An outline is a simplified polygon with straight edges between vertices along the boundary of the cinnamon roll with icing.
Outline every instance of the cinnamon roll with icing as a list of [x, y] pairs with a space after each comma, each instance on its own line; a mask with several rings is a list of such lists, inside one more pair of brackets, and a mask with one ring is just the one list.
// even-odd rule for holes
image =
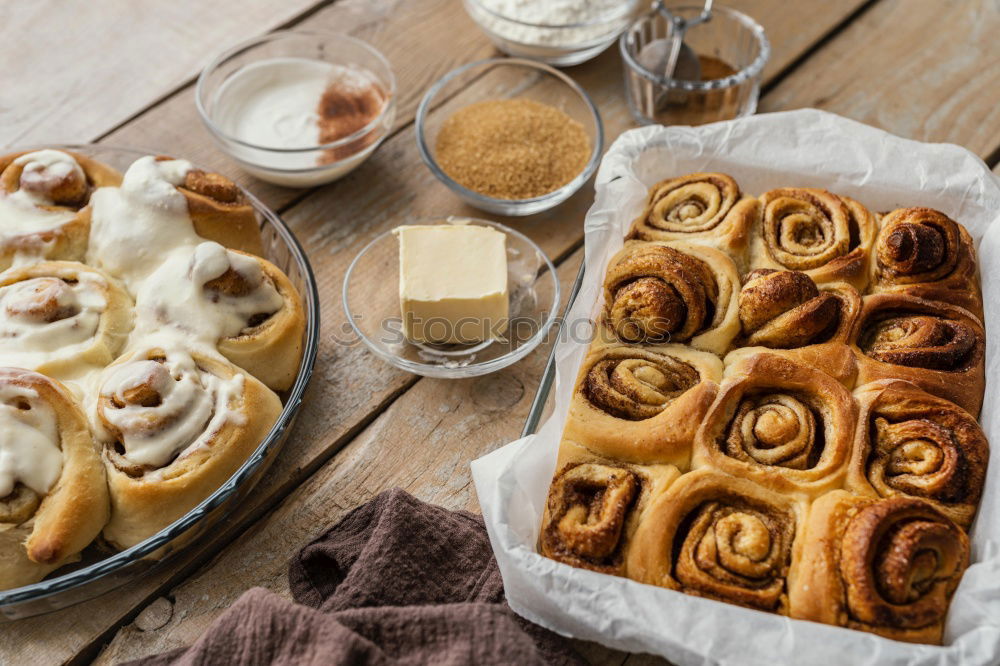
[[858, 494], [880, 497], [910, 496], [924, 499], [963, 528], [969, 529], [982, 494], [989, 457], [988, 441], [976, 420], [966, 411], [946, 400], [933, 396], [902, 380], [882, 380], [859, 387], [854, 394], [860, 406], [860, 415], [846, 488]]
[[940, 644], [950, 599], [969, 562], [969, 539], [955, 523], [928, 502], [902, 496], [878, 499], [855, 496], [843, 491], [833, 491], [812, 504], [801, 553], [789, 579], [791, 617], [867, 631], [900, 641]]
[[115, 359], [124, 344], [132, 325], [132, 301], [126, 292], [112, 279], [100, 271], [75, 262], [44, 262], [20, 268], [12, 268], [0, 275], [0, 364], [26, 368], [65, 378], [71, 378], [88, 369], [104, 367]]
[[955, 403], [977, 417], [982, 403], [985, 384], [985, 333], [980, 320], [963, 308], [901, 294], [877, 294], [864, 297], [863, 307], [851, 335], [853, 347], [858, 361], [858, 385], [881, 379], [904, 379], [933, 394]]
[[611, 259], [605, 280], [605, 312], [603, 318], [608, 334], [625, 343], [689, 343], [692, 347], [717, 354], [725, 353], [739, 329], [738, 309], [739, 279], [735, 264], [727, 255], [713, 248], [685, 242], [653, 243], [631, 241]]
[[146, 156], [135, 161], [125, 173], [120, 188], [101, 188], [92, 195], [92, 225], [87, 263], [102, 268], [114, 276], [129, 282], [141, 280], [160, 263], [165, 253], [184, 247], [192, 247], [207, 239], [238, 250], [261, 255], [262, 243], [255, 213], [236, 185], [218, 174], [211, 174], [195, 169], [188, 161]]
[[96, 188], [120, 184], [121, 175], [109, 167], [81, 155], [57, 150], [45, 149], [0, 157], [0, 270], [8, 268], [18, 256], [34, 259], [57, 259], [82, 260], [86, 252], [90, 223], [89, 197]]
[[711, 467], [732, 475], [750, 479], [774, 491], [809, 499], [833, 489], [843, 487], [852, 446], [857, 410], [850, 393], [834, 379], [820, 371], [773, 354], [761, 353], [745, 360], [728, 373], [720, 388], [718, 397], [706, 415], [696, 437], [693, 458], [694, 467]]
[[606, 457], [639, 463], [669, 463], [686, 470], [689, 466], [691, 446], [696, 428], [715, 397], [722, 372], [722, 363], [713, 355], [677, 345], [654, 345], [641, 348], [599, 341], [594, 343], [580, 371], [571, 401], [564, 436]]
[[[286, 275], [257, 255], [263, 251], [257, 216], [246, 194], [225, 177], [199, 170], [186, 161], [152, 156], [137, 159], [123, 176], [93, 160], [66, 151], [42, 150], [0, 157], [0, 270], [0, 354], [0, 364], [26, 368], [0, 370], [0, 588], [35, 582], [71, 560], [104, 529], [107, 542], [121, 549], [134, 545], [179, 518], [221, 486], [252, 455], [277, 420], [282, 408], [279, 398], [250, 372], [280, 390], [289, 387], [298, 371], [305, 320], [301, 299]], [[73, 394], [50, 376], [69, 381]], [[84, 412], [74, 401], [78, 395], [87, 403]]]
[[760, 213], [759, 203], [755, 198], [744, 196], [735, 180], [726, 174], [716, 173], [696, 173], [662, 181], [650, 188], [646, 206], [642, 213], [632, 224], [629, 238], [647, 241], [663, 241], [684, 240], [712, 246], [727, 252], [739, 261], [744, 259], [750, 231]]
[[677, 469], [669, 465], [632, 465], [604, 459], [569, 441], [563, 441], [555, 473], [549, 492], [539, 538], [540, 552], [549, 558], [578, 567], [615, 575], [624, 575], [626, 558], [631, 536], [645, 507], [680, 475]]
[[191, 251], [170, 256], [139, 288], [136, 304], [140, 330], [154, 330], [163, 326], [173, 326], [185, 331], [189, 336], [213, 344], [231, 362], [249, 372], [273, 390], [287, 390], [295, 380], [301, 358], [305, 317], [300, 297], [285, 274], [272, 264], [262, 258], [225, 248], [215, 242], [203, 242]]
[[9, 589], [36, 582], [58, 567], [77, 559], [79, 553], [97, 536], [108, 517], [109, 507], [107, 486], [98, 451], [85, 417], [72, 394], [61, 384], [38, 373], [16, 368], [0, 368], [0, 589]]
[[869, 279], [870, 254], [877, 226], [874, 215], [854, 199], [838, 196], [822, 189], [806, 188], [780, 188], [761, 195], [762, 215], [759, 229], [755, 230], [750, 249], [749, 268], [771, 268], [806, 272], [816, 283], [844, 282], [860, 290], [865, 290]]
[[979, 317], [983, 317], [983, 307], [973, 240], [965, 228], [939, 211], [928, 208], [901, 208], [886, 214], [881, 220], [881, 227], [876, 239], [872, 291], [877, 292], [903, 293], [928, 300], [942, 301], [963, 307]]
[[276, 421], [282, 406], [277, 396], [257, 380], [214, 358], [178, 350], [151, 349], [127, 354], [104, 371], [93, 412], [97, 438], [102, 445], [108, 476], [112, 509], [104, 534], [107, 541], [118, 548], [127, 548], [147, 538], [187, 513], [224, 483], [254, 451]]
[[626, 567], [627, 576], [638, 581], [759, 610], [783, 614], [789, 613], [786, 580], [791, 565], [793, 544], [803, 520], [804, 505], [747, 480], [704, 469], [685, 474], [654, 500], [644, 512], [630, 544]]

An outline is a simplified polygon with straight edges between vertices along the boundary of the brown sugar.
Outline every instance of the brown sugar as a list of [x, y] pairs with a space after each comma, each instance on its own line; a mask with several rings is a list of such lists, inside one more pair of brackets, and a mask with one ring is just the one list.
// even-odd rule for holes
[[537, 197], [556, 190], [569, 182], [584, 170], [591, 152], [591, 143], [583, 125], [559, 109], [526, 98], [481, 101], [458, 110], [444, 122], [436, 141], [436, 159], [445, 173], [464, 187], [487, 196], [500, 199], [525, 199]]

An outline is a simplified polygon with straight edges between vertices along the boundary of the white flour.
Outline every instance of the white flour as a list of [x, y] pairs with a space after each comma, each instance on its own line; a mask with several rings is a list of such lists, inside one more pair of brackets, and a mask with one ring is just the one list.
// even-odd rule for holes
[[[512, 41], [539, 46], [577, 46], [605, 39], [620, 32], [629, 14], [629, 9], [635, 5], [634, 0], [470, 0], [467, 6], [477, 20], [491, 31], [504, 38]], [[547, 28], [520, 25], [495, 17], [491, 12], [518, 22], [549, 26], [563, 26], [579, 24], [593, 24], [579, 27]]]

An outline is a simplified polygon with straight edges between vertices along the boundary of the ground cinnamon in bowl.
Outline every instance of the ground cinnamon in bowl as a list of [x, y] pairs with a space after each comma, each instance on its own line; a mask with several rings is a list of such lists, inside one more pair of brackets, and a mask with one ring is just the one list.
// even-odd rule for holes
[[463, 187], [489, 197], [510, 200], [535, 198], [553, 192], [571, 181], [586, 168], [592, 147], [590, 139], [582, 124], [557, 108], [525, 98], [481, 101], [456, 111], [443, 124], [437, 138], [435, 158], [444, 172]]

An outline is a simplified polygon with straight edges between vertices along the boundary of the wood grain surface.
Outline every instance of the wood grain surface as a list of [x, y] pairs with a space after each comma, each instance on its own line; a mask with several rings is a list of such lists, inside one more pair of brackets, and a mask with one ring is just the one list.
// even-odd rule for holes
[[827, 109], [908, 138], [933, 142], [956, 142], [985, 157], [992, 157], [1000, 142], [1000, 109], [996, 91], [1000, 90], [1000, 50], [997, 33], [1000, 22], [1000, 3], [996, 0], [882, 0], [865, 13], [864, 20], [853, 22], [837, 38], [807, 60], [776, 87], [760, 104], [763, 111], [808, 107]]
[[85, 143], [95, 139], [191, 80], [221, 49], [284, 25], [316, 5], [316, 0], [249, 0], [222, 2], [187, 0], [118, 2], [114, 0], [33, 0], [32, 2], [0, 2], [0, 33], [3, 37], [5, 84], [0, 101], [0, 145], [29, 145], [39, 143]]
[[[419, 497], [452, 508], [477, 508], [467, 463], [518, 435], [545, 359], [541, 350], [507, 370], [472, 381], [422, 380], [395, 370], [356, 345], [336, 344], [346, 327], [338, 293], [349, 260], [370, 238], [406, 220], [428, 215], [484, 215], [465, 207], [419, 162], [412, 121], [416, 105], [427, 86], [455, 65], [494, 54], [491, 44], [466, 16], [458, 0], [340, 0], [311, 10], [295, 27], [349, 32], [370, 41], [387, 55], [397, 74], [399, 113], [393, 134], [370, 161], [344, 181], [308, 192], [269, 187], [243, 174], [215, 148], [196, 115], [190, 84], [198, 59], [132, 104], [130, 113], [102, 124], [80, 117], [79, 130], [119, 145], [151, 146], [234, 175], [283, 215], [308, 252], [319, 281], [323, 313], [322, 341], [316, 374], [295, 430], [271, 471], [240, 510], [220, 528], [225, 533], [212, 548], [189, 552], [159, 573], [106, 596], [54, 614], [0, 626], [0, 663], [88, 661], [108, 642], [99, 662], [113, 663], [191, 643], [240, 593], [257, 584], [287, 595], [286, 566], [292, 552], [359, 503], [387, 488], [400, 485]], [[912, 137], [964, 143], [987, 159], [1000, 149], [996, 95], [972, 80], [999, 55], [987, 39], [1000, 29], [997, 2], [973, 2], [973, 16], [938, 17], [938, 25], [922, 17], [923, 0], [837, 1], [793, 4], [779, 0], [742, 0], [727, 2], [762, 22], [774, 49], [767, 69], [762, 110], [818, 106]], [[582, 219], [593, 198], [589, 186], [557, 210], [525, 220], [503, 220], [532, 237], [559, 265], [562, 280], [571, 279], [581, 255]], [[591, 93], [602, 112], [609, 140], [632, 125], [621, 91], [621, 63], [614, 48], [590, 63], [565, 70]], [[164, 28], [134, 19], [128, 25], [116, 15], [98, 26], [130, 31], [129, 40], [110, 42], [116, 58], [129, 58], [127, 44]], [[234, 40], [286, 23], [293, 3], [273, 3], [266, 19], [239, 20]], [[593, 663], [644, 664], [651, 658], [625, 655], [589, 643], [579, 647]], [[41, 34], [46, 13], [7, 7], [23, 34]], [[902, 76], [907, 48], [933, 42], [939, 61], [924, 53], [910, 56], [928, 62]], [[190, 30], [205, 59], [222, 45], [200, 25]], [[37, 96], [43, 126], [64, 116], [54, 98]], [[236, 2], [214, 2], [211, 16], [235, 11]], [[116, 130], [122, 120], [149, 107]], [[996, 72], [985, 77], [996, 89]], [[4, 98], [0, 121], [9, 114]], [[109, 90], [123, 84], [111, 77]], [[61, 140], [42, 132], [40, 140]]]

